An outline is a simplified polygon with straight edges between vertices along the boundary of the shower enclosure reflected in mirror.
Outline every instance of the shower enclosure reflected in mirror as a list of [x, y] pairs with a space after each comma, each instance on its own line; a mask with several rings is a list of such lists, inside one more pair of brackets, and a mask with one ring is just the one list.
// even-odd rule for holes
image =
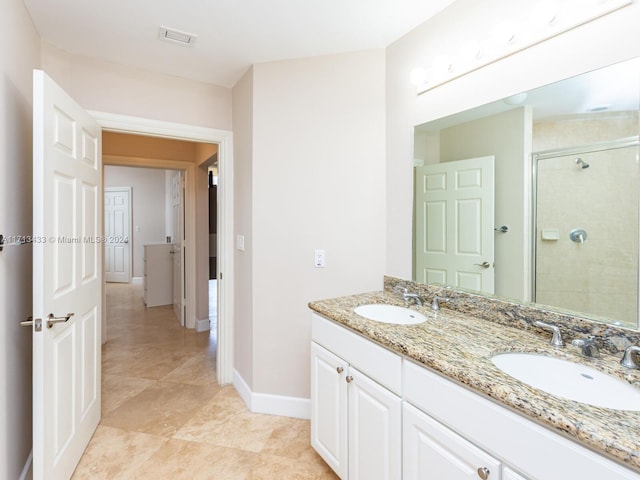
[[[414, 280], [429, 283], [443, 283], [527, 302], [531, 301], [591, 318], [632, 328], [638, 328], [639, 149], [638, 145], [639, 121], [640, 59], [633, 59], [416, 127], [414, 133], [415, 181], [414, 256]], [[494, 178], [490, 179], [473, 165], [481, 157], [494, 157]], [[493, 215], [481, 212], [483, 203], [494, 200]], [[479, 193], [481, 185], [491, 184], [492, 198]], [[454, 162], [448, 174], [443, 176], [443, 163]]]

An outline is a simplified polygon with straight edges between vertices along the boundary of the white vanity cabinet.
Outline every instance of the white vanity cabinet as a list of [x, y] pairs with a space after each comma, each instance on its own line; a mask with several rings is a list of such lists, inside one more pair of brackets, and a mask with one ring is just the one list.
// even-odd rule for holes
[[503, 472], [502, 480], [527, 480], [526, 478], [515, 472], [511, 469], [507, 467], [503, 467], [503, 469], [502, 474]]
[[[494, 471], [490, 466], [488, 480], [565, 480], [569, 479], [592, 480], [640, 480], [640, 475], [537, 424], [478, 394], [406, 359], [403, 366], [403, 388], [405, 401], [430, 418], [423, 428], [428, 424], [437, 424], [440, 432], [444, 429], [487, 454], [486, 461], [491, 457], [509, 463], [518, 473], [505, 466]], [[449, 480], [481, 478], [476, 472], [476, 476], [446, 476]], [[403, 448], [411, 448], [407, 442]]]
[[639, 474], [563, 436], [448, 378], [397, 354], [313, 312], [312, 318], [311, 377], [311, 444], [342, 480], [481, 480], [640, 480]]
[[[408, 403], [404, 403], [403, 411], [403, 480], [438, 480], [442, 479], [457, 480], [476, 480], [480, 479], [495, 480], [501, 480], [502, 466], [500, 460], [488, 454]], [[515, 480], [517, 476], [510, 479]]]
[[401, 448], [401, 403], [400, 393], [402, 360], [399, 356], [313, 313], [312, 326], [311, 365], [311, 442], [313, 447], [342, 480], [396, 480], [402, 477]]

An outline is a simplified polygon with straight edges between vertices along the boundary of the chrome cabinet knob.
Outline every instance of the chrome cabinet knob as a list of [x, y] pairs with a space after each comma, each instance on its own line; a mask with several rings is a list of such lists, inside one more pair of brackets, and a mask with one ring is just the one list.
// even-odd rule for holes
[[488, 468], [484, 467], [480, 467], [477, 469], [477, 473], [479, 477], [483, 480], [487, 480], [488, 479], [490, 474], [490, 470]]
[[343, 373], [344, 369], [342, 366], [338, 366], [336, 369], [337, 373], [339, 374]]
[[353, 380], [353, 376], [350, 376], [350, 375], [346, 377], [345, 380], [347, 383], [351, 383]]

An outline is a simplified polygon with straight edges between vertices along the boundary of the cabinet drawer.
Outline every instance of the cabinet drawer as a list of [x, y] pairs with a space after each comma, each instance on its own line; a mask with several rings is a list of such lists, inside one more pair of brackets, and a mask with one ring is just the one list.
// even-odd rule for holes
[[401, 395], [402, 387], [402, 360], [400, 356], [327, 319], [315, 313], [312, 313], [312, 339], [316, 342], [343, 359], [374, 380], [398, 395]]

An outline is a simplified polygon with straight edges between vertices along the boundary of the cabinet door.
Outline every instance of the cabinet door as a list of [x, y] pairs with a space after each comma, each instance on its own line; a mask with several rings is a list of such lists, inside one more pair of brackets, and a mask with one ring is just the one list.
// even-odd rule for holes
[[312, 446], [341, 479], [346, 479], [348, 471], [348, 447], [347, 440], [348, 436], [347, 413], [347, 385], [346, 380], [348, 366], [346, 362], [314, 342], [311, 343], [311, 442]]
[[527, 480], [526, 478], [507, 467], [503, 467], [503, 476], [502, 480]]
[[[489, 455], [427, 415], [410, 405], [405, 403], [403, 411], [403, 466], [404, 480], [477, 480], [484, 478], [491, 480], [501, 480], [501, 462]], [[486, 469], [483, 474], [482, 469]]]
[[402, 474], [401, 419], [402, 411], [400, 398], [351, 366], [346, 380], [349, 384], [349, 480], [396, 480], [401, 478]]

